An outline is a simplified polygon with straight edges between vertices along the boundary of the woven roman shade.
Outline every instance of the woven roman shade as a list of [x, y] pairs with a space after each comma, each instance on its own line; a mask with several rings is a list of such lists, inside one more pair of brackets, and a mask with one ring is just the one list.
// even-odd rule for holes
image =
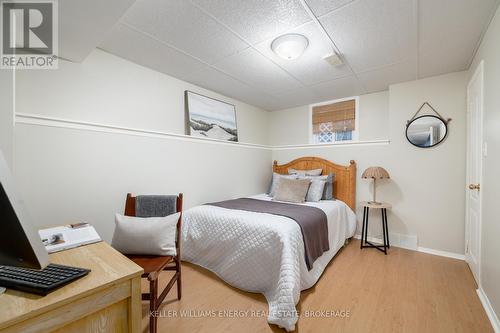
[[331, 123], [333, 126], [333, 132], [351, 131], [355, 131], [355, 100], [350, 100], [324, 105], [314, 106], [312, 110], [312, 117], [313, 133], [317, 135], [320, 131], [320, 124], [325, 123]]

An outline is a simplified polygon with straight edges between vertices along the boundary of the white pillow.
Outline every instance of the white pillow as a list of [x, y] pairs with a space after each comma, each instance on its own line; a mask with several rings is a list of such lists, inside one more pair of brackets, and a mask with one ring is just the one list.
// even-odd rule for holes
[[117, 213], [115, 217], [115, 229], [112, 241], [112, 245], [115, 249], [124, 254], [150, 255], [171, 256], [176, 255], [175, 236], [176, 238], [176, 226], [180, 216], [180, 212], [164, 217], [157, 217], [143, 218], [124, 216]]

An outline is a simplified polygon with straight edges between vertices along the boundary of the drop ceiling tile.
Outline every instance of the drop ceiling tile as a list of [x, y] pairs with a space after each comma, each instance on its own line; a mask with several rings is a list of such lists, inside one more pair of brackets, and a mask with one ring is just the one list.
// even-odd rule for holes
[[313, 93], [319, 97], [321, 101], [331, 100], [336, 99], [360, 95], [365, 93], [364, 89], [358, 81], [355, 76], [351, 76], [322, 83], [309, 87]]
[[258, 88], [271, 94], [284, 92], [301, 87], [300, 83], [268, 59], [253, 49], [249, 48], [225, 59], [213, 65], [218, 69], [250, 85]]
[[491, 17], [498, 5], [499, 0], [484, 0], [480, 1], [464, 0], [442, 1], [420, 0], [419, 5], [420, 22], [419, 27], [419, 73], [420, 77], [432, 76], [467, 69], [482, 33], [487, 28]]
[[264, 55], [280, 66], [296, 78], [306, 85], [311, 85], [322, 82], [327, 81], [346, 76], [352, 75], [352, 72], [348, 66], [344, 65], [337, 67], [332, 66], [322, 59], [327, 55], [332, 54], [333, 50], [331, 44], [321, 32], [315, 23], [311, 22], [298, 28], [288, 31], [288, 33], [297, 33], [305, 36], [309, 41], [309, 45], [302, 56], [294, 60], [285, 60], [276, 55], [271, 49], [271, 44], [276, 36], [254, 46]]
[[415, 23], [413, 16], [413, 0], [358, 0], [331, 13], [320, 18], [321, 22], [338, 47], [350, 64], [355, 72], [365, 71], [394, 63], [406, 61], [415, 53], [416, 43]]
[[133, 0], [88, 0], [84, 1], [58, 1], [59, 19], [59, 56], [75, 62], [82, 62], [95, 48], [102, 40], [105, 35], [120, 19], [125, 13], [129, 7], [133, 4]]
[[204, 64], [193, 58], [184, 54], [124, 25], [118, 23], [108, 35], [106, 39], [99, 47], [104, 50], [138, 64], [181, 79], [185, 78], [187, 75], [202, 68]]
[[266, 94], [219, 71], [209, 66], [204, 66], [202, 69], [188, 75], [185, 80], [191, 83], [199, 86], [219, 93], [229, 97], [234, 98], [249, 104], [266, 109], [267, 105], [266, 103], [271, 100], [270, 96]]
[[[443, 0], [439, 1], [419, 0], [419, 33], [413, 12], [415, 0], [306, 0], [336, 43], [345, 58], [356, 72], [356, 77], [347, 67], [334, 69], [320, 58], [331, 51], [328, 42], [312, 22], [297, 0], [138, 0], [100, 46], [107, 51], [140, 64], [257, 106], [273, 110], [383, 90], [390, 84], [415, 79], [418, 52], [420, 76], [434, 75], [465, 69], [500, 0]], [[270, 49], [270, 43], [275, 37], [288, 32], [300, 33], [308, 37], [310, 45], [302, 57], [294, 61], [286, 61], [276, 56]], [[235, 34], [255, 44], [252, 49]], [[206, 62], [218, 68], [209, 67]]]
[[298, 0], [274, 0], [270, 1], [256, 0], [193, 0], [191, 1], [204, 9], [252, 44], [265, 40], [273, 36], [291, 29], [311, 20], [309, 16]]
[[468, 66], [469, 59], [464, 55], [449, 53], [445, 51], [443, 52], [438, 52], [437, 50], [431, 53], [422, 54], [419, 58], [419, 78], [423, 78], [454, 72], [465, 70]]
[[188, 1], [184, 0], [138, 0], [126, 14], [122, 21], [171, 45], [205, 62], [210, 63], [248, 47], [248, 45], [216, 21]]
[[306, 0], [306, 2], [309, 6], [315, 15], [318, 17], [341, 7], [352, 2], [354, 0]]
[[387, 90], [391, 84], [409, 81], [418, 79], [417, 78], [416, 60], [413, 61], [405, 62], [366, 72], [357, 74], [360, 81], [369, 93], [380, 91]]

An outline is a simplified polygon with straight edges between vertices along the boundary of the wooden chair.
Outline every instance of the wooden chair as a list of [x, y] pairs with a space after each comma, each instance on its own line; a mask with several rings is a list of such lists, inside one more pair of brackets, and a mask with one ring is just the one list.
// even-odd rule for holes
[[[157, 312], [167, 294], [177, 281], [177, 296], [180, 301], [182, 293], [181, 274], [180, 249], [180, 236], [182, 215], [182, 208], [183, 194], [181, 193], [177, 196], [176, 207], [176, 212], [181, 212], [177, 225], [176, 244], [176, 255], [174, 256], [129, 255], [125, 255], [130, 259], [143, 268], [144, 272], [141, 278], [147, 278], [150, 284], [149, 293], [142, 293], [142, 300], [150, 300], [150, 333], [156, 333], [157, 329]], [[176, 272], [158, 297], [158, 277], [163, 270], [172, 271]], [[136, 216], [135, 207], [136, 198], [129, 193], [126, 198], [125, 211], [125, 216]]]

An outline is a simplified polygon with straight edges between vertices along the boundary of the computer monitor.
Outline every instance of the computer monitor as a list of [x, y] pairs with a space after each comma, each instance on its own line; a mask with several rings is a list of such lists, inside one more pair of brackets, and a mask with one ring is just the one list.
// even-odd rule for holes
[[34, 227], [21, 199], [16, 192], [14, 181], [3, 155], [0, 150], [0, 265], [39, 269], [45, 268], [48, 264], [48, 255], [46, 250], [37, 231]]

